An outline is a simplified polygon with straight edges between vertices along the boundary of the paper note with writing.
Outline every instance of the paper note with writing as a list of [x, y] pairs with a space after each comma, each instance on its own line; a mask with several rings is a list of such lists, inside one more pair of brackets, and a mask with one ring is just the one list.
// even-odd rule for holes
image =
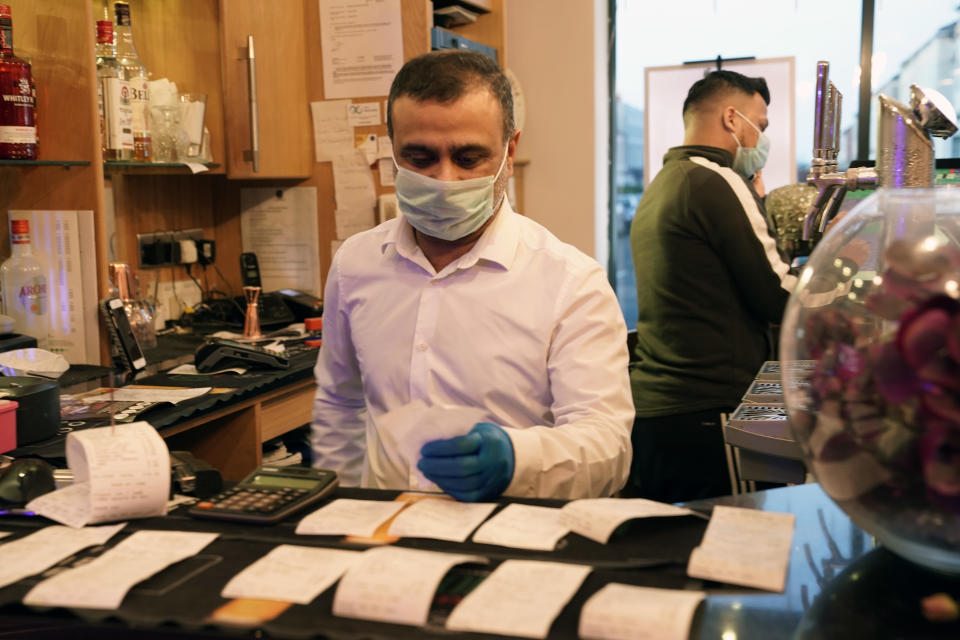
[[174, 404], [178, 404], [184, 401], [201, 396], [211, 391], [212, 387], [188, 388], [179, 389], [174, 388], [140, 387], [133, 385], [115, 389], [108, 393], [85, 398], [85, 402], [91, 403], [96, 402], [119, 401], [168, 402]]
[[380, 416], [375, 425], [379, 436], [386, 450], [399, 452], [400, 461], [406, 468], [408, 487], [415, 490], [435, 491], [439, 492], [437, 485], [427, 479], [416, 466], [420, 458], [420, 451], [423, 445], [431, 440], [455, 437], [468, 433], [476, 423], [487, 419], [486, 411], [478, 408], [449, 405], [438, 405], [430, 407], [420, 400], [416, 400]]
[[258, 261], [263, 290], [295, 289], [322, 297], [323, 289], [320, 274], [317, 187], [291, 187], [283, 189], [264, 187], [241, 189], [241, 235], [243, 251], [256, 253]]
[[338, 209], [368, 210], [373, 211], [376, 201], [375, 187], [373, 182], [372, 173], [364, 155], [359, 149], [349, 153], [341, 154], [333, 159], [333, 175], [336, 205]]
[[377, 157], [380, 158], [392, 159], [393, 153], [392, 140], [387, 136], [379, 136], [377, 143]]
[[380, 185], [383, 186], [395, 186], [395, 180], [393, 160], [390, 158], [379, 158], [377, 162]]
[[314, 134], [314, 141], [316, 161], [320, 162], [331, 161], [340, 154], [350, 152], [354, 143], [354, 134], [347, 115], [347, 106], [351, 103], [348, 99], [310, 102]]
[[472, 531], [497, 507], [497, 503], [465, 503], [439, 498], [431, 498], [417, 501], [402, 512], [394, 519], [388, 531], [389, 535], [401, 537], [410, 537], [429, 538], [461, 542], [465, 541]]
[[698, 606], [705, 596], [705, 592], [642, 587], [613, 583], [609, 583], [590, 597], [581, 609], [578, 634], [580, 638], [591, 640], [687, 640], [692, 620]]
[[393, 78], [404, 62], [400, 0], [319, 0], [320, 37], [323, 64], [324, 95], [327, 99], [387, 95]]
[[442, 553], [387, 546], [369, 549], [363, 553], [361, 559], [351, 567], [341, 579], [334, 596], [333, 613], [338, 616], [383, 621], [399, 624], [418, 625], [425, 624], [435, 592], [443, 576], [455, 565], [469, 562], [486, 563], [485, 559], [478, 556]]
[[592, 569], [588, 566], [525, 560], [508, 560], [503, 563], [457, 605], [446, 620], [447, 629], [545, 639], [555, 618], [579, 588]]
[[357, 132], [355, 135], [355, 140], [354, 147], [362, 153], [368, 166], [373, 164], [377, 158], [377, 135], [372, 133], [361, 133]]
[[209, 170], [209, 167], [202, 163], [190, 162], [184, 163], [190, 170], [192, 174], [195, 174], [205, 172]]
[[87, 547], [103, 544], [124, 527], [125, 523], [120, 524], [79, 529], [57, 525], [48, 526], [22, 538], [0, 545], [0, 588], [41, 572]]
[[382, 124], [380, 112], [380, 101], [374, 102], [355, 103], [347, 105], [347, 111], [349, 123], [352, 127], [369, 126], [377, 126]]
[[598, 498], [576, 500], [569, 502], [562, 507], [564, 520], [570, 530], [602, 544], [607, 542], [615, 529], [627, 520], [638, 518], [691, 515], [693, 513], [688, 509], [641, 498], [630, 499]]
[[293, 545], [280, 545], [233, 577], [222, 590], [221, 596], [225, 598], [249, 598], [308, 604], [340, 578], [343, 573], [361, 557], [360, 552], [337, 549], [316, 548]]
[[508, 505], [480, 527], [473, 535], [472, 541], [477, 543], [536, 550], [553, 550], [560, 539], [570, 531], [564, 523], [561, 510], [557, 508], [517, 504]]
[[795, 524], [795, 515], [733, 507], [715, 506], [710, 520], [700, 545], [692, 551], [686, 573], [694, 577], [780, 592], [784, 590]]
[[64, 488], [41, 496], [28, 503], [27, 508], [53, 520], [72, 526], [162, 515], [166, 514], [166, 504], [170, 489], [170, 466], [167, 445], [148, 422], [135, 422], [128, 424], [75, 431], [68, 434], [66, 442], [66, 461], [74, 476], [74, 484]]
[[377, 219], [378, 223], [382, 223], [399, 216], [399, 205], [396, 193], [385, 193], [378, 196], [378, 204]]
[[56, 606], [99, 609], [115, 609], [119, 607], [128, 591], [134, 586], [169, 566], [186, 558], [195, 555], [217, 537], [217, 533], [150, 531], [137, 531], [112, 548], [90, 562], [59, 573], [35, 586], [24, 598], [24, 604], [36, 606]]
[[306, 535], [341, 535], [372, 536], [378, 527], [406, 506], [406, 502], [347, 499], [334, 500], [300, 520], [294, 533]]
[[374, 209], [337, 209], [335, 212], [335, 219], [336, 235], [339, 240], [344, 240], [357, 233], [373, 228], [376, 223]]

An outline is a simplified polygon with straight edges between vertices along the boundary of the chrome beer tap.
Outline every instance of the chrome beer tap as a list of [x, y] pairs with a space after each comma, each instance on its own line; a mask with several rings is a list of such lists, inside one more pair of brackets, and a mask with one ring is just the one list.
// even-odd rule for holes
[[813, 158], [807, 182], [817, 187], [819, 194], [805, 220], [803, 235], [805, 241], [811, 240], [815, 227], [821, 235], [828, 223], [836, 214], [847, 191], [883, 187], [933, 187], [935, 174], [935, 162], [932, 137], [950, 138], [957, 130], [957, 116], [950, 102], [940, 92], [911, 85], [910, 107], [882, 94], [878, 95], [879, 107], [878, 146], [876, 168], [850, 168], [843, 172], [839, 171], [837, 161], [839, 146], [841, 94], [829, 80], [829, 62], [819, 61], [817, 67], [817, 74]]

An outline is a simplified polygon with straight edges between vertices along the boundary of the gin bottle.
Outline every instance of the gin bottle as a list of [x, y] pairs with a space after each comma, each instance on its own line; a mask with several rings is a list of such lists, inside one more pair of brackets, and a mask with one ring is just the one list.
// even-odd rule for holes
[[134, 161], [147, 162], [151, 160], [151, 130], [148, 85], [149, 73], [140, 60], [135, 46], [131, 24], [129, 3], [117, 1], [114, 6], [116, 18], [116, 51], [117, 61], [124, 71], [124, 77], [130, 85], [130, 92], [133, 115]]
[[15, 56], [13, 51], [11, 11], [8, 5], [0, 4], [0, 158], [9, 159], [35, 159], [37, 154], [35, 95], [30, 63]]
[[47, 291], [47, 281], [42, 263], [32, 255], [29, 219], [10, 219], [11, 256], [0, 265], [0, 288], [3, 300], [3, 312], [14, 320], [16, 332], [34, 337], [38, 340], [38, 346], [44, 347], [48, 344], [49, 330], [49, 307]]

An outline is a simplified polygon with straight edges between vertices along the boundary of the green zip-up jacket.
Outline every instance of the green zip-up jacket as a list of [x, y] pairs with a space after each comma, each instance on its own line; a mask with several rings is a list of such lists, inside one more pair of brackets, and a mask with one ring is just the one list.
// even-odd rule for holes
[[652, 417], [735, 407], [769, 353], [767, 335], [768, 324], [779, 322], [796, 280], [777, 250], [762, 204], [752, 187], [730, 168], [734, 157], [726, 150], [704, 146], [683, 146], [670, 149], [664, 157], [664, 166], [645, 191], [632, 223], [630, 235], [638, 291], [637, 362], [630, 373], [637, 416]]

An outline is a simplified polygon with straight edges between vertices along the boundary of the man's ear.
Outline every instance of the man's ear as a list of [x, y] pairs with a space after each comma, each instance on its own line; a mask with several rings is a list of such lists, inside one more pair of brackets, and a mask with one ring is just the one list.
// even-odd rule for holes
[[729, 105], [721, 109], [721, 124], [724, 129], [733, 133], [736, 129], [735, 124], [737, 117], [735, 106]]
[[508, 141], [507, 148], [507, 162], [508, 176], [512, 176], [516, 150], [521, 131], [517, 129], [511, 136]]

